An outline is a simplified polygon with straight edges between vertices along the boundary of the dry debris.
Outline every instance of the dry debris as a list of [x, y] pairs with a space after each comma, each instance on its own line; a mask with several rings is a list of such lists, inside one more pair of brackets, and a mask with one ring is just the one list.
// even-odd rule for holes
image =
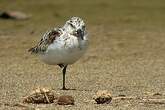
[[112, 98], [110, 92], [109, 94], [107, 90], [99, 90], [93, 98], [97, 103], [98, 104], [105, 104], [103, 103], [109, 104], [111, 102]]
[[57, 100], [57, 98], [51, 90], [44, 88], [39, 88], [37, 89], [30, 94], [29, 96], [25, 97], [24, 96], [23, 103], [31, 103], [36, 104], [45, 103], [43, 104], [53, 103], [56, 98]]
[[155, 98], [151, 99], [147, 98], [145, 99], [146, 98], [142, 99], [143, 100], [139, 103], [150, 104], [157, 104], [162, 105], [163, 104], [164, 105], [165, 103], [165, 99], [153, 99]]
[[[160, 93], [153, 93], [155, 94], [146, 95], [148, 96], [137, 97], [133, 96], [135, 97], [131, 96], [133, 97], [129, 96], [119, 96], [113, 97], [113, 100], [116, 101], [122, 101], [126, 100], [132, 102], [130, 101], [135, 101], [142, 104], [153, 104], [157, 105], [155, 104], [160, 105], [164, 105], [165, 103], [165, 98], [162, 97], [163, 95]], [[157, 97], [157, 96], [161, 96], [161, 97]]]

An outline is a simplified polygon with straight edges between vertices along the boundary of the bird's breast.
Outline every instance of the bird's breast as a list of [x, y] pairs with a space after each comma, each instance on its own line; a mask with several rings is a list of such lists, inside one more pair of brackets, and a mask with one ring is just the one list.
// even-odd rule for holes
[[69, 37], [57, 40], [53, 43], [50, 45], [49, 46], [45, 54], [41, 55], [42, 62], [43, 60], [45, 63], [54, 65], [55, 64], [71, 64], [77, 61], [85, 52], [87, 47], [87, 43], [89, 42], [86, 41], [78, 40], [76, 37], [70, 36]]

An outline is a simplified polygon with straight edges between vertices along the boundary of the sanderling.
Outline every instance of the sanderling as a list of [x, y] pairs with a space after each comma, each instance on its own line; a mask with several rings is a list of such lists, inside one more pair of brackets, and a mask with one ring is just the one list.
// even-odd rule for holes
[[41, 60], [47, 64], [52, 65], [57, 65], [61, 67], [62, 68], [63, 78], [63, 90], [66, 90], [65, 83], [65, 79], [66, 69], [68, 65], [72, 64], [78, 60], [85, 52], [87, 48], [88, 44], [87, 34], [86, 27], [84, 22], [81, 18], [77, 17], [73, 17], [67, 21], [66, 22], [64, 26], [60, 28], [55, 28], [45, 33], [42, 38], [35, 47], [29, 49], [29, 52], [36, 54], [38, 54]]

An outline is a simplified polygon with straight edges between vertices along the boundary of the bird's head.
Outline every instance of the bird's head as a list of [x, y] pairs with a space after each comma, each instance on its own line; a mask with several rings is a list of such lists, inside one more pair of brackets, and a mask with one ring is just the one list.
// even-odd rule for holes
[[80, 18], [78, 17], [72, 17], [72, 18], [68, 20], [64, 26], [65, 29], [70, 33], [77, 37], [82, 39], [82, 41], [85, 34], [86, 29], [84, 21]]

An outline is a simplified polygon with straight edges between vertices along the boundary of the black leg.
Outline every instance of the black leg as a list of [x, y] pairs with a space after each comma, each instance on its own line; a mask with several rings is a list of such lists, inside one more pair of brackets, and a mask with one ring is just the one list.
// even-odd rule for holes
[[66, 90], [67, 90], [65, 87], [65, 77], [67, 65], [65, 65], [63, 69], [63, 88], [61, 89]]
[[59, 64], [57, 65], [61, 67], [59, 68], [63, 68], [65, 66], [63, 64]]

